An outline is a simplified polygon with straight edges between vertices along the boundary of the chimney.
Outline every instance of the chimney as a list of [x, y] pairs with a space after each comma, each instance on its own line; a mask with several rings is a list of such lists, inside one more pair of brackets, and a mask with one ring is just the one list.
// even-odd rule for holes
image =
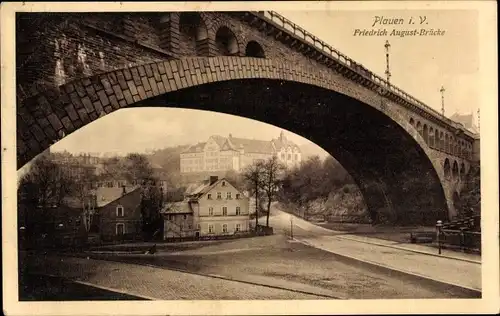
[[210, 176], [209, 186], [210, 185], [211, 185], [218, 181], [218, 176]]

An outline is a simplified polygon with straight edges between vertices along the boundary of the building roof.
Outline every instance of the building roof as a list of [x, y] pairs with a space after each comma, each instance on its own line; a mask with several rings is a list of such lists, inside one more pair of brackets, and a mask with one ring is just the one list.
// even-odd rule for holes
[[[275, 152], [275, 148], [279, 151], [283, 147], [289, 146], [299, 148], [296, 144], [286, 138], [283, 131], [282, 131], [279, 138], [273, 139], [271, 141], [241, 138], [234, 137], [230, 134], [228, 138], [218, 135], [214, 135], [210, 136], [221, 148], [225, 147], [237, 151], [243, 149], [245, 153], [251, 153], [272, 154]], [[207, 142], [202, 142], [191, 146], [182, 153], [202, 153]]]
[[186, 201], [181, 202], [167, 203], [160, 212], [160, 213], [167, 214], [188, 214], [193, 212], [190, 203]]
[[[105, 206], [110, 203], [115, 201], [124, 196], [122, 187], [111, 187], [113, 188], [105, 187], [100, 187], [96, 189], [92, 192], [96, 195], [96, 203], [98, 208]], [[72, 208], [82, 208], [82, 202], [79, 197], [72, 196], [64, 198], [64, 204]], [[125, 186], [125, 195], [126, 195], [135, 191], [139, 189], [139, 186]]]
[[270, 141], [257, 140], [251, 139], [240, 138], [230, 137], [228, 139], [228, 143], [233, 150], [237, 150], [242, 149], [247, 153], [257, 153], [272, 154], [274, 151], [272, 144]]
[[464, 114], [459, 113], [455, 113], [449, 118], [452, 120], [456, 122], [461, 123], [464, 127], [473, 132], [476, 133], [478, 132], [477, 128], [475, 125], [474, 121], [474, 117], [472, 113]]
[[202, 143], [198, 143], [189, 147], [184, 151], [181, 153], [196, 153], [203, 152], [204, 148], [206, 144], [206, 142], [200, 142]]
[[211, 138], [214, 139], [215, 142], [221, 147], [223, 146], [226, 141], [226, 138], [222, 136], [218, 135], [212, 135]]
[[281, 132], [280, 135], [280, 137], [275, 139], [272, 139], [272, 142], [277, 151], [280, 151], [282, 148], [290, 146], [291, 148], [296, 147], [298, 150], [298, 146], [295, 143], [291, 141], [286, 138], [283, 132]]
[[235, 186], [230, 183], [231, 182], [224, 178], [220, 178], [211, 184], [210, 185], [210, 180], [206, 180], [201, 183], [201, 185], [199, 182], [197, 186], [192, 192], [186, 191], [186, 195], [190, 201], [196, 201], [207, 193], [211, 191], [219, 182], [224, 181], [226, 182], [234, 188], [239, 192], [241, 193]]

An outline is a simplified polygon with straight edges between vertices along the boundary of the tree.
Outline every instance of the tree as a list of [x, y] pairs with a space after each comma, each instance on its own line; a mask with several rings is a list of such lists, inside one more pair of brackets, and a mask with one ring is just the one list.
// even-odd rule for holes
[[161, 231], [163, 226], [163, 221], [160, 212], [163, 206], [164, 200], [164, 193], [162, 188], [158, 186], [158, 180], [154, 173], [152, 166], [148, 159], [144, 154], [132, 153], [122, 159], [119, 164], [122, 173], [125, 179], [131, 183], [135, 182], [141, 184], [141, 204], [142, 226], [143, 236], [145, 240], [150, 240], [156, 238]]
[[96, 197], [94, 189], [96, 187], [97, 177], [93, 169], [83, 167], [74, 179], [72, 186], [72, 191], [73, 195], [77, 197], [82, 207], [85, 229], [89, 232], [94, 216], [94, 211], [96, 207]]
[[47, 209], [59, 206], [67, 196], [69, 196], [73, 187], [73, 181], [69, 174], [62, 169], [60, 165], [53, 161], [52, 156], [44, 156], [46, 155], [34, 159], [29, 171], [20, 179], [18, 190], [18, 204], [24, 207], [25, 211], [25, 223], [26, 235], [30, 241], [32, 237], [36, 237], [43, 233], [50, 233], [50, 228], [43, 225], [49, 215]]
[[258, 225], [259, 211], [259, 196], [261, 189], [263, 178], [264, 170], [264, 166], [263, 162], [259, 160], [250, 165], [245, 168], [243, 172], [243, 176], [248, 186], [249, 190], [255, 197], [255, 206], [256, 230]]
[[271, 204], [277, 194], [281, 181], [283, 172], [287, 168], [278, 160], [277, 156], [273, 156], [263, 163], [262, 184], [262, 190], [264, 191], [267, 198], [267, 205], [266, 226], [269, 227], [269, 220]]

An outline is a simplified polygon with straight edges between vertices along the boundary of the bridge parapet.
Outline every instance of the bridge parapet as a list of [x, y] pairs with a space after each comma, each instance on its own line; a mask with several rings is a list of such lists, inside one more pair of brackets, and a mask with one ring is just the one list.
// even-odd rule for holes
[[280, 28], [291, 35], [293, 35], [318, 50], [327, 57], [369, 80], [378, 86], [384, 94], [391, 93], [418, 108], [423, 110], [437, 119], [470, 137], [474, 139], [478, 139], [478, 136], [466, 129], [464, 125], [454, 121], [446, 117], [416, 98], [372, 72], [323, 41], [278, 13], [273, 11], [259, 11], [250, 13], [258, 17], [264, 21]]

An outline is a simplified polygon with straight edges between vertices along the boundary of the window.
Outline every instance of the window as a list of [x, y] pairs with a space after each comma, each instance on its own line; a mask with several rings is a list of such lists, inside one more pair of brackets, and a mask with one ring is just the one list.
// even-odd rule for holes
[[295, 158], [293, 159], [298, 160], [298, 155], [296, 153], [294, 156]]
[[281, 159], [284, 160], [285, 159], [285, 155], [283, 152], [281, 155]]
[[236, 215], [240, 215], [241, 211], [240, 207], [236, 207]]
[[185, 215], [183, 217], [185, 221], [187, 219], [187, 215]]
[[236, 199], [240, 199], [240, 194], [236, 194]]
[[232, 199], [231, 192], [227, 192], [227, 199]]
[[287, 157], [288, 160], [291, 160], [291, 154], [288, 154]]
[[236, 224], [235, 229], [236, 232], [239, 232], [241, 228], [241, 224]]
[[227, 224], [223, 224], [222, 229], [223, 233], [227, 233]]
[[116, 216], [119, 217], [123, 217], [124, 215], [124, 210], [123, 206], [119, 206], [121, 205], [117, 206], [116, 211]]
[[199, 224], [197, 224], [197, 230], [201, 230], [201, 225]]
[[226, 186], [226, 185], [225, 181], [222, 181], [222, 186]]
[[116, 226], [116, 235], [124, 235], [125, 233], [125, 225], [122, 223], [117, 223]]
[[221, 199], [221, 192], [218, 192], [217, 195], [217, 199]]
[[213, 216], [213, 207], [209, 207], [209, 216]]
[[223, 216], [227, 216], [227, 207], [224, 207], [222, 208]]
[[172, 220], [173, 218], [173, 216], [172, 215], [168, 215], [168, 220]]
[[213, 233], [214, 232], [214, 228], [213, 224], [209, 224], [208, 229], [209, 233]]
[[106, 186], [112, 188], [114, 186], [113, 183], [114, 182], [108, 182], [107, 181]]
[[207, 199], [212, 199], [212, 195], [210, 194], [208, 194], [207, 197]]

